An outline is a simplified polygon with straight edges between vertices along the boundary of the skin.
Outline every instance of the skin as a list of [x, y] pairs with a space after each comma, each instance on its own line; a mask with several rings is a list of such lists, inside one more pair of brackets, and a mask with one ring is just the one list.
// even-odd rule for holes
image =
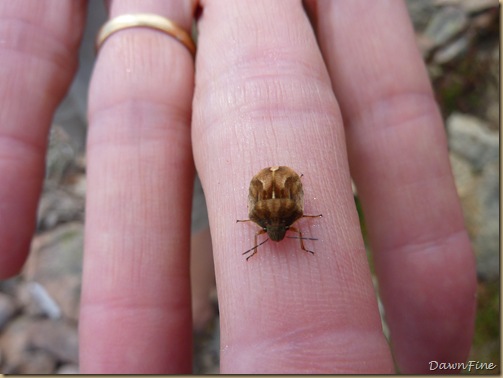
[[[402, 373], [428, 373], [428, 361], [461, 362], [468, 356], [473, 330], [476, 284], [474, 260], [451, 174], [442, 123], [404, 4], [399, 1], [323, 1], [306, 3], [312, 24], [300, 2], [282, 0], [230, 1], [202, 1], [196, 64], [184, 46], [169, 36], [144, 29], [129, 29], [112, 36], [99, 52], [89, 94], [88, 176], [84, 267], [80, 327], [80, 368], [82, 373], [188, 373], [191, 369], [191, 328], [189, 254], [191, 189], [195, 163], [206, 194], [212, 238], [221, 319], [221, 373], [393, 373], [393, 358]], [[0, 31], [9, 30], [16, 38], [2, 37], [0, 70], [2, 109], [0, 113], [0, 277], [6, 278], [19, 272], [28, 252], [43, 175], [43, 162], [50, 120], [75, 71], [86, 6], [83, 0], [0, 1]], [[305, 213], [323, 213], [323, 219], [302, 219], [295, 225], [318, 241], [306, 241], [314, 256], [300, 250], [296, 239], [265, 243], [248, 263], [240, 253], [250, 247], [256, 228], [234, 222], [245, 217], [249, 180], [260, 168], [285, 164], [304, 174]], [[146, 11], [170, 18], [189, 31], [194, 4], [185, 1], [127, 0], [110, 2], [110, 16]], [[354, 178], [363, 205], [381, 294], [392, 338], [391, 349], [384, 338], [350, 184], [350, 175]]]

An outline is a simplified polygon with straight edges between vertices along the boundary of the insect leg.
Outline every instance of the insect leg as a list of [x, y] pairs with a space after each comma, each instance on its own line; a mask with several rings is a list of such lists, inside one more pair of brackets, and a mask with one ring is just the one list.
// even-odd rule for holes
[[322, 217], [322, 214], [318, 214], [320, 215], [305, 215], [301, 216], [304, 218], [305, 217], [313, 218]]
[[299, 234], [299, 238], [301, 249], [305, 251], [314, 255], [314, 252], [305, 248], [303, 241], [302, 233], [301, 230], [295, 227], [289, 227], [289, 231], [297, 232]]
[[254, 239], [254, 247], [242, 253], [243, 255], [252, 251], [254, 252], [246, 258], [247, 262], [249, 258], [250, 258], [257, 253], [258, 247], [260, 246], [269, 240], [269, 238], [268, 238], [259, 244], [257, 244], [257, 239], [258, 235], [260, 235], [266, 232], [265, 230], [261, 229], [255, 234]]

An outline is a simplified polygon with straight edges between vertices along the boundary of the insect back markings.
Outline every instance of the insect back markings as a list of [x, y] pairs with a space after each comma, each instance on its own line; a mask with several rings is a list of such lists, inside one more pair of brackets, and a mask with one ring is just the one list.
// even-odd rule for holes
[[[292, 226], [295, 222], [301, 218], [308, 217], [313, 218], [322, 216], [321, 214], [317, 215], [304, 215], [304, 195], [302, 183], [300, 177], [293, 169], [286, 166], [275, 166], [265, 168], [259, 171], [251, 180], [249, 189], [248, 204], [249, 219], [245, 220], [237, 220], [237, 222], [255, 222], [261, 229], [255, 234], [254, 241], [254, 247], [244, 252], [243, 255], [252, 252], [246, 259], [248, 259], [257, 253], [258, 247], [266, 242], [270, 239], [277, 242], [283, 240], [287, 231], [295, 232], [299, 234], [299, 238], [301, 249], [314, 255], [314, 252], [305, 248], [302, 233], [300, 229]], [[259, 244], [257, 242], [257, 237], [263, 233], [268, 233], [268, 238]], [[312, 241], [317, 239], [310, 238]]]

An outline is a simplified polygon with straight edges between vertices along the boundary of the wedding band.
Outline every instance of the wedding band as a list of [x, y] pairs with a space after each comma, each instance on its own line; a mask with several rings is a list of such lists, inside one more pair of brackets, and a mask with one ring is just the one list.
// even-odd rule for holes
[[109, 20], [105, 23], [99, 31], [96, 40], [96, 51], [98, 51], [105, 41], [114, 33], [121, 30], [129, 28], [140, 27], [148, 28], [160, 31], [169, 35], [175, 38], [187, 48], [194, 57], [195, 53], [195, 45], [190, 35], [173, 21], [155, 14], [145, 14], [139, 13], [137, 14], [124, 14]]

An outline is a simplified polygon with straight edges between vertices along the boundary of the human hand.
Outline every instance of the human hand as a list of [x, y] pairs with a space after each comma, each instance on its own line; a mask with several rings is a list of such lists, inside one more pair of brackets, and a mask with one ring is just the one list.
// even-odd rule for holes
[[[350, 185], [350, 170], [357, 186], [364, 210], [381, 293], [392, 338], [394, 356], [401, 372], [426, 373], [430, 359], [460, 362], [466, 358], [471, 340], [475, 300], [474, 262], [449, 167], [444, 132], [404, 5], [400, 2], [309, 2], [322, 55], [310, 24], [299, 2], [237, 2], [205, 1], [200, 19], [195, 84], [192, 57], [182, 45], [169, 36], [146, 29], [127, 29], [111, 37], [100, 50], [90, 90], [85, 257], [81, 311], [81, 372], [161, 373], [190, 371], [191, 331], [189, 273], [190, 202], [194, 160], [206, 194], [213, 241], [221, 320], [221, 371], [227, 373], [384, 373], [393, 371], [391, 352], [383, 335], [372, 282]], [[3, 186], [0, 219], [6, 220], [0, 238], [5, 248], [0, 265], [4, 276], [15, 273], [23, 262], [32, 230], [25, 227], [34, 216], [42, 179], [44, 143], [52, 112], [68, 86], [75, 67], [77, 46], [84, 18], [84, 2], [37, 2], [25, 7], [16, 2], [0, 4], [3, 17], [23, 15], [32, 23], [3, 24], [21, 35], [20, 44], [3, 53], [4, 113], [1, 128]], [[248, 181], [262, 167], [287, 164], [303, 175], [307, 213], [323, 213], [322, 219], [299, 221], [299, 227], [318, 241], [312, 242], [313, 256], [300, 250], [296, 239], [264, 244], [248, 263], [240, 253], [250, 247], [256, 228], [235, 224], [236, 219], [245, 217]], [[192, 14], [191, 2], [112, 1], [110, 17], [128, 13], [154, 13], [169, 18], [189, 31]], [[13, 71], [19, 80], [6, 80]]]

